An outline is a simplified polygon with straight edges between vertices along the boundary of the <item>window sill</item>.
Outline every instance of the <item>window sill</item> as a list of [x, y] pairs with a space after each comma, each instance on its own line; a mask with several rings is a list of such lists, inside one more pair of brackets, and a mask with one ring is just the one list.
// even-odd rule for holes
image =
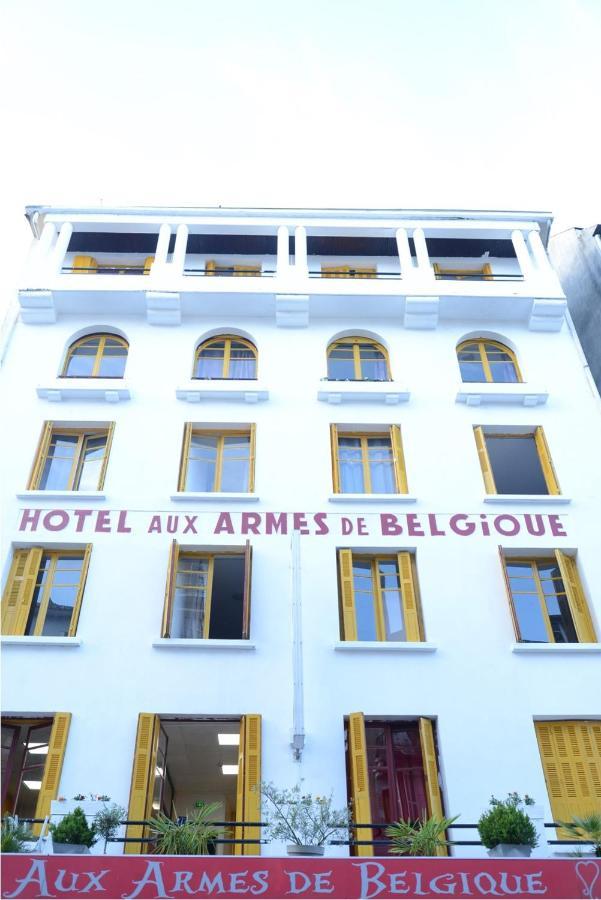
[[176, 399], [194, 403], [209, 400], [240, 401], [248, 403], [255, 403], [269, 400], [269, 392], [253, 380], [221, 380], [200, 379], [191, 381], [184, 385], [176, 388]]
[[0, 639], [2, 646], [9, 645], [40, 646], [54, 646], [77, 647], [82, 645], [82, 639], [75, 637], [62, 637], [18, 635], [2, 635]]
[[408, 653], [417, 652], [434, 652], [438, 649], [436, 645], [428, 642], [404, 642], [356, 641], [339, 641], [334, 644], [334, 650], [339, 651], [398, 652]]
[[84, 378], [61, 378], [45, 386], [37, 386], [37, 397], [53, 402], [59, 402], [73, 400], [98, 400], [112, 403], [131, 399], [131, 392], [121, 379]]
[[253, 651], [256, 649], [256, 645], [248, 640], [242, 639], [233, 639], [229, 640], [219, 639], [181, 639], [164, 638], [153, 641], [152, 646], [159, 649], [180, 649], [203, 650], [232, 650]]
[[514, 643], [511, 648], [513, 653], [524, 654], [574, 654], [601, 653], [601, 643]]
[[402, 503], [409, 504], [416, 503], [417, 499], [415, 495], [403, 494], [373, 493], [369, 494], [343, 493], [329, 495], [328, 501], [334, 503], [343, 503], [347, 502], [371, 504], [392, 503]]
[[77, 501], [88, 500], [106, 500], [106, 494], [101, 491], [75, 491], [29, 490], [17, 494], [17, 499], [28, 500], [72, 500]]
[[497, 495], [486, 495], [483, 502], [494, 504], [503, 504], [512, 505], [524, 503], [525, 504], [540, 504], [563, 505], [571, 503], [571, 498], [564, 495], [525, 495], [503, 494]]
[[258, 502], [260, 498], [257, 494], [245, 492], [195, 492], [183, 491], [171, 495], [171, 500], [176, 502], [183, 501], [229, 501]]
[[317, 399], [332, 404], [337, 404], [349, 402], [369, 402], [382, 403], [386, 405], [396, 405], [409, 400], [410, 392], [405, 387], [393, 382], [348, 382], [326, 381], [323, 386], [318, 389]]
[[501, 403], [522, 405], [528, 407], [546, 404], [548, 397], [548, 391], [541, 386], [524, 383], [463, 383], [456, 394], [456, 402], [462, 402], [469, 406], [477, 406], [483, 404]]

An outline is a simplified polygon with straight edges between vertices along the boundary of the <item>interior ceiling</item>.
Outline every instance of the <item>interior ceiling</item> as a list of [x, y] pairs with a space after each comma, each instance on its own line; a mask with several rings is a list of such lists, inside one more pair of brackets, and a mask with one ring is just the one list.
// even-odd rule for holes
[[238, 764], [239, 746], [221, 746], [218, 742], [217, 733], [229, 733], [240, 734], [240, 721], [204, 722], [200, 721], [182, 722], [161, 720], [161, 724], [168, 737], [167, 758], [167, 766], [175, 792], [199, 790], [198, 799], [202, 799], [202, 792], [229, 792], [236, 787], [236, 776], [222, 775], [221, 764]]

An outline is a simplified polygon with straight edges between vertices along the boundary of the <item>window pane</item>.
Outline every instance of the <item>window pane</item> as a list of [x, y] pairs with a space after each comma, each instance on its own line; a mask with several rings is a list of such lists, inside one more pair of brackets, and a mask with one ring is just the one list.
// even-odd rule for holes
[[106, 447], [106, 435], [86, 438], [83, 445], [82, 460], [78, 482], [74, 487], [78, 490], [98, 490], [101, 469], [104, 458]]
[[538, 596], [529, 595], [513, 594], [513, 601], [519, 628], [521, 641], [526, 642], [549, 642], [549, 640]]
[[256, 379], [256, 360], [254, 352], [249, 348], [238, 342], [232, 341], [231, 345], [229, 371], [229, 377], [233, 379]]
[[223, 455], [220, 491], [248, 491], [249, 481], [250, 435], [232, 435], [224, 437], [223, 446]]
[[338, 344], [336, 348], [331, 350], [328, 355], [328, 378], [336, 380], [355, 380], [355, 374], [353, 348], [353, 344]]
[[69, 629], [78, 589], [77, 583], [70, 585], [54, 585], [50, 590], [49, 602], [42, 630], [43, 636], [67, 636]]
[[218, 440], [217, 436], [192, 434], [191, 438], [185, 489], [189, 491], [211, 492], [215, 490], [215, 478]]
[[42, 558], [38, 572], [28, 619], [24, 632], [27, 636], [34, 634], [37, 621], [50, 566], [50, 557], [45, 554]]
[[39, 488], [45, 490], [67, 490], [71, 488], [70, 481], [74, 459], [79, 439], [77, 435], [54, 435], [51, 441], [40, 481]]
[[387, 380], [388, 376], [385, 357], [381, 351], [373, 347], [362, 345], [360, 349], [361, 374], [364, 379], [371, 380]]
[[355, 604], [356, 614], [357, 636], [357, 640], [373, 641], [377, 640], [375, 609], [373, 594], [370, 592], [355, 592]]
[[485, 435], [486, 444], [498, 494], [545, 494], [549, 493], [544, 477], [540, 460], [533, 435], [510, 437], [503, 437], [492, 435]]
[[393, 641], [404, 641], [406, 638], [405, 632], [401, 592], [398, 590], [385, 590], [382, 595], [386, 640]]
[[362, 458], [361, 443], [360, 438], [340, 437], [338, 443], [340, 489], [342, 493], [364, 493], [365, 489]]
[[210, 347], [201, 350], [197, 362], [197, 366], [195, 374], [196, 378], [223, 378], [223, 367], [225, 348], [225, 341], [220, 341], [211, 344]]
[[104, 351], [100, 364], [98, 372], [98, 377], [123, 377], [128, 353], [127, 348], [117, 341], [107, 339], [105, 344]]
[[500, 383], [516, 383], [518, 380], [517, 374], [514, 366], [512, 362], [496, 362], [491, 361], [490, 365], [493, 382]]
[[528, 561], [519, 562], [521, 561], [510, 560], [505, 562], [505, 567], [509, 576], [530, 576], [532, 572], [532, 564]]
[[555, 641], [559, 643], [572, 642], [577, 642], [578, 639], [567, 599], [565, 595], [551, 596], [546, 598], [548, 612]]
[[396, 486], [394, 468], [392, 456], [392, 451], [389, 438], [369, 438], [368, 443], [369, 465], [371, 481], [371, 491], [374, 493], [396, 493]]
[[96, 357], [98, 351], [100, 340], [96, 338], [78, 346], [71, 353], [66, 369], [65, 374], [70, 377], [90, 377], [92, 374]]
[[[187, 558], [183, 555], [179, 561], [173, 607], [170, 633], [172, 638], [203, 638], [206, 589], [209, 561], [201, 558]], [[181, 579], [184, 572], [186, 577]]]
[[480, 361], [476, 362], [469, 361], [460, 361], [460, 370], [463, 383], [482, 383], [486, 382], [486, 378], [483, 366]]

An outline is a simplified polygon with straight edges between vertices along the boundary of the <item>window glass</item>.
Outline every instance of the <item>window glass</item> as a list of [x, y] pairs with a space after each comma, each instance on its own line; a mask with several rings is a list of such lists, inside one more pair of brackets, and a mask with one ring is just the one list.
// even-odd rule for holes
[[242, 639], [245, 566], [244, 556], [239, 555], [217, 556], [195, 556], [180, 554], [177, 571], [170, 631], [170, 637], [196, 639], [202, 638], [221, 639]]
[[43, 554], [39, 569], [28, 619], [24, 633], [28, 635], [59, 636], [68, 636], [75, 604], [79, 588], [83, 558], [53, 554]]
[[403, 611], [397, 563], [393, 560], [379, 560], [378, 565], [382, 601], [385, 636], [386, 641], [404, 641], [406, 637], [405, 633]]
[[393, 458], [390, 439], [386, 437], [367, 438], [369, 467], [371, 480], [371, 493], [396, 493], [396, 487]]
[[204, 618], [209, 566], [209, 559], [180, 555], [176, 579], [171, 627], [171, 638], [200, 638], [204, 636]]
[[544, 476], [538, 451], [536, 445], [534, 435], [505, 436], [485, 434], [486, 446], [498, 494], [548, 494], [549, 492]]
[[99, 489], [104, 466], [108, 439], [107, 433], [86, 434], [79, 432], [65, 434], [53, 432], [47, 450], [39, 481], [31, 486], [35, 489], [44, 490], [94, 490]]
[[254, 351], [241, 342], [232, 341], [231, 345], [229, 369], [229, 378], [234, 379], [256, 379], [256, 357]]
[[100, 338], [94, 338], [79, 344], [70, 350], [69, 356], [64, 374], [70, 377], [88, 377], [92, 376], [95, 363], [100, 343]]
[[226, 435], [223, 439], [221, 482], [220, 490], [225, 492], [230, 491], [247, 491], [249, 483], [250, 435], [240, 435], [230, 436]]
[[528, 594], [512, 593], [517, 618], [519, 623], [520, 637], [523, 642], [548, 642], [548, 635], [539, 599], [537, 594]]
[[361, 445], [361, 438], [341, 437], [339, 441], [339, 464], [341, 493], [365, 493], [366, 489], [365, 485], [363, 465], [363, 457]]
[[257, 366], [256, 349], [247, 342], [230, 337], [209, 340], [200, 346], [197, 352], [195, 369], [193, 377], [201, 379], [231, 379], [254, 380], [257, 376]]
[[105, 342], [104, 353], [99, 361], [98, 376], [106, 378], [119, 378], [123, 377], [128, 353], [128, 349], [119, 341], [107, 338]]
[[128, 348], [126, 342], [119, 338], [106, 335], [95, 335], [76, 342], [69, 350], [62, 377], [92, 377], [119, 378], [123, 377], [128, 353]]
[[89, 437], [84, 439], [82, 451], [82, 461], [79, 476], [73, 488], [82, 491], [89, 490], [97, 490], [106, 447], [106, 435], [98, 435], [100, 436]]
[[223, 372], [225, 348], [225, 341], [211, 342], [210, 346], [201, 349], [198, 354], [197, 367], [195, 377], [203, 379], [220, 378], [224, 377]]
[[66, 490], [70, 489], [71, 476], [74, 465], [74, 461], [78, 447], [79, 435], [54, 435], [51, 440], [41, 478], [39, 488], [45, 490]]
[[195, 434], [191, 435], [187, 475], [186, 490], [192, 491], [211, 492], [215, 490], [215, 481], [217, 458], [218, 437], [214, 435]]
[[357, 631], [357, 639], [367, 641], [377, 640], [376, 614], [375, 610], [376, 606], [373, 588], [372, 565], [371, 560], [365, 560], [353, 559], [353, 580], [355, 596], [355, 604]]
[[360, 345], [360, 354], [361, 376], [367, 380], [377, 380], [382, 381], [388, 378], [386, 359], [383, 353], [375, 347], [367, 345]]
[[458, 351], [458, 358], [463, 383], [481, 383], [486, 382], [486, 376], [478, 347], [469, 347]]
[[334, 380], [355, 380], [355, 369], [353, 345], [338, 343], [335, 348], [330, 350], [328, 357], [328, 378]]
[[525, 560], [520, 562], [508, 561], [506, 567], [512, 599], [518, 623], [521, 640], [525, 642], [577, 642], [578, 638], [558, 565], [554, 560]]
[[519, 375], [513, 355], [508, 349], [499, 344], [489, 341], [466, 341], [458, 347], [457, 352], [462, 381], [472, 383], [476, 382], [513, 383], [520, 381]]

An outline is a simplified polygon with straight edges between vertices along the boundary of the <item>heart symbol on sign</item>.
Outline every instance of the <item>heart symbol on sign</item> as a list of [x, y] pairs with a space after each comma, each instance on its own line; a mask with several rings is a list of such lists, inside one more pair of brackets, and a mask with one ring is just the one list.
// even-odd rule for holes
[[591, 861], [587, 862], [579, 861], [576, 865], [576, 873], [583, 886], [583, 897], [588, 898], [593, 898], [593, 888], [599, 876], [601, 870], [599, 863]]

